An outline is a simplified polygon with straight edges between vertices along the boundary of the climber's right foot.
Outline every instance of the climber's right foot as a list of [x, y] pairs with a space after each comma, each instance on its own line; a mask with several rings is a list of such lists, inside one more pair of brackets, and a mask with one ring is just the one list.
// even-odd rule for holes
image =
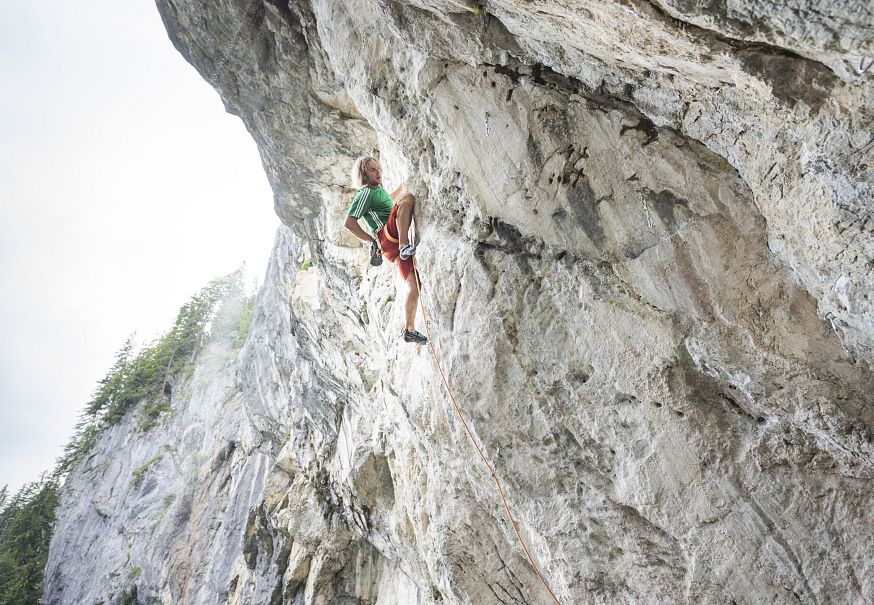
[[423, 344], [427, 343], [427, 337], [415, 330], [411, 331], [404, 329], [403, 332], [403, 337], [406, 342], [410, 342], [418, 344]]

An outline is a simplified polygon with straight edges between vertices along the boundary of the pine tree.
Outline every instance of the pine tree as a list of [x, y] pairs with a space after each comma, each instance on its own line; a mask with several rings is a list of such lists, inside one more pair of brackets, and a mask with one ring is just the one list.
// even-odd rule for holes
[[116, 354], [114, 364], [105, 377], [98, 382], [99, 386], [85, 410], [87, 415], [96, 420], [104, 409], [110, 408], [123, 392], [130, 368], [131, 358], [135, 345], [135, 334], [131, 334]]
[[58, 498], [58, 483], [54, 476], [44, 474], [38, 481], [26, 484], [8, 502], [5, 486], [0, 501], [4, 501], [0, 514], [0, 605], [36, 605], [41, 597], [43, 577]]

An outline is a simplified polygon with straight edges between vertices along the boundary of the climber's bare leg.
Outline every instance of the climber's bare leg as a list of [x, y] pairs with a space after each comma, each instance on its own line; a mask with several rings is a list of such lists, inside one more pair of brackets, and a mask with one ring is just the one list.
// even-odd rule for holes
[[407, 192], [402, 195], [398, 204], [396, 220], [398, 231], [399, 249], [403, 250], [404, 246], [409, 243], [409, 239], [408, 235], [414, 209], [415, 199], [411, 193]]
[[408, 275], [406, 280], [409, 290], [405, 306], [406, 316], [406, 329], [409, 331], [415, 331], [415, 321], [416, 309], [419, 297], [419, 289], [415, 270]]

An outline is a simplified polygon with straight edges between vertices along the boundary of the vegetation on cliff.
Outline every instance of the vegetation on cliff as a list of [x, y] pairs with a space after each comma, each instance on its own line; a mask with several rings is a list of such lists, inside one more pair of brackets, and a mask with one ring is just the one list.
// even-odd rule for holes
[[138, 427], [145, 432], [156, 425], [163, 413], [172, 413], [170, 399], [174, 386], [178, 385], [192, 372], [198, 353], [217, 331], [232, 339], [235, 351], [245, 342], [254, 306], [255, 294], [245, 289], [243, 268], [211, 281], [180, 308], [173, 327], [156, 341], [138, 350], [133, 336], [128, 337], [117, 353], [113, 365], [98, 385], [91, 399], [85, 406], [71, 438], [52, 471], [25, 485], [11, 497], [6, 486], [0, 488], [0, 605], [36, 605], [42, 594], [43, 574], [48, 554], [60, 489], [67, 474], [85, 459], [101, 432], [135, 410], [139, 411]]
[[58, 502], [59, 481], [53, 473], [26, 484], [14, 495], [10, 497], [6, 487], [0, 488], [0, 605], [24, 605], [38, 603], [42, 593], [43, 571], [46, 563], [54, 518], [54, 512]]

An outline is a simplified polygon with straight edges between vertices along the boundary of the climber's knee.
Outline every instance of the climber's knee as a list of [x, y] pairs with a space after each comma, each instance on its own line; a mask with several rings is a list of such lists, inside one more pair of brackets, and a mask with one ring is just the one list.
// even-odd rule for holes
[[405, 192], [401, 197], [398, 203], [399, 205], [408, 207], [411, 211], [414, 207], [415, 203], [415, 196], [409, 192]]

